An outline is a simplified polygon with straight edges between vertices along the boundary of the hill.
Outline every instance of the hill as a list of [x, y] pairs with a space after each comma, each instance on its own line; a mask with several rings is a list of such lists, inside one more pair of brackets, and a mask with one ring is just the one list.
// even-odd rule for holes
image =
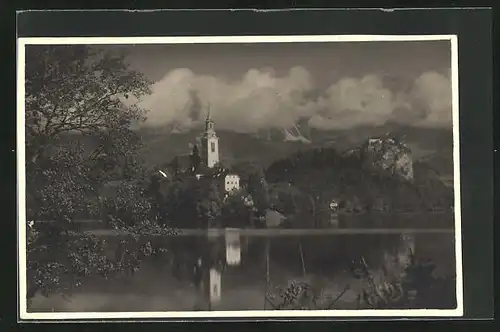
[[[418, 212], [438, 210], [449, 210], [453, 202], [453, 190], [441, 182], [439, 173], [423, 161], [413, 163], [413, 173], [411, 179], [405, 179], [394, 175], [394, 170], [385, 173], [375, 171], [376, 163], [367, 168], [367, 160], [371, 163], [373, 159], [366, 159], [366, 153], [358, 153], [366, 145], [362, 145], [356, 149], [352, 149], [353, 153], [340, 153], [333, 148], [319, 148], [299, 152], [275, 162], [266, 169], [266, 178], [272, 187], [292, 187], [308, 200], [314, 200], [315, 210], [326, 209], [327, 204], [333, 200], [338, 202], [342, 212], [392, 211], [411, 212]], [[301, 196], [295, 192], [295, 197]]]
[[434, 153], [426, 156], [418, 160], [418, 162], [434, 170], [436, 174], [445, 184], [449, 186], [453, 186], [454, 172], [454, 168], [453, 151], [446, 150], [438, 153]]

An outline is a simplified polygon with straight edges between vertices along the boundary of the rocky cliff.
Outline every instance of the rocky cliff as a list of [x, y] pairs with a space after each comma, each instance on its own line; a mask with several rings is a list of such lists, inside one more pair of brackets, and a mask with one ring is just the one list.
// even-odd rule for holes
[[413, 169], [413, 162], [410, 148], [401, 140], [388, 135], [378, 138], [371, 138], [360, 147], [359, 152], [360, 159], [363, 169], [376, 174], [392, 177], [397, 177], [402, 180], [413, 181], [414, 176]]

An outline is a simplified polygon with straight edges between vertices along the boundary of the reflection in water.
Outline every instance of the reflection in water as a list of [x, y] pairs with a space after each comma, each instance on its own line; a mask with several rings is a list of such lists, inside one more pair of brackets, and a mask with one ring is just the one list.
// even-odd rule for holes
[[209, 277], [210, 291], [210, 297], [209, 299], [210, 303], [216, 303], [220, 301], [221, 299], [221, 271], [215, 268], [210, 268], [209, 274], [210, 278]]
[[[202, 253], [199, 258], [200, 263], [199, 267], [205, 270], [201, 272], [202, 275], [206, 274], [208, 278], [202, 278], [196, 281], [198, 284], [199, 294], [202, 298], [198, 307], [201, 309], [205, 300], [209, 311], [213, 305], [221, 302], [222, 292], [222, 272], [225, 266], [238, 266], [241, 261], [241, 248], [240, 233], [238, 229], [227, 229], [222, 242], [219, 236], [214, 234], [215, 232], [209, 232], [206, 243], [201, 246]], [[211, 252], [209, 257], [203, 257], [203, 252]], [[221, 259], [225, 247], [225, 262]]]
[[399, 248], [397, 256], [399, 262], [404, 265], [408, 264], [410, 255], [416, 253], [415, 241], [415, 237], [414, 234], [404, 233], [401, 235], [401, 239]]
[[241, 258], [241, 251], [240, 234], [237, 229], [228, 229], [225, 234], [226, 246], [226, 261], [228, 265], [232, 266], [236, 266], [240, 264]]
[[167, 247], [167, 254], [150, 258], [134, 277], [123, 276], [110, 282], [100, 280], [90, 281], [77, 293], [71, 296], [69, 301], [61, 300], [54, 296], [48, 299], [41, 297], [34, 298], [32, 311], [171, 311], [208, 310], [269, 310], [275, 308], [266, 301], [266, 294], [281, 286], [285, 287], [293, 280], [303, 281], [329, 299], [342, 295], [336, 307], [343, 309], [356, 309], [356, 299], [359, 281], [354, 279], [349, 269], [352, 261], [363, 257], [369, 265], [375, 267], [385, 264], [401, 265], [408, 259], [410, 251], [420, 257], [431, 259], [438, 267], [438, 273], [445, 275], [454, 275], [454, 237], [452, 233], [448, 234], [334, 235], [268, 236], [240, 236], [240, 230], [231, 229], [223, 233], [210, 232], [204, 236], [182, 236], [155, 239], [153, 245]]

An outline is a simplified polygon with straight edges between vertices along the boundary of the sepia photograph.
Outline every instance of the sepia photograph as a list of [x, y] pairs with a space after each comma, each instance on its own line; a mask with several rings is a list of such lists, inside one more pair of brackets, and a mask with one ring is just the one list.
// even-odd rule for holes
[[21, 319], [191, 318], [204, 317], [447, 317], [463, 315], [458, 108], [458, 70], [457, 37], [452, 35], [404, 36], [312, 36], [19, 38], [18, 47], [19, 310]]

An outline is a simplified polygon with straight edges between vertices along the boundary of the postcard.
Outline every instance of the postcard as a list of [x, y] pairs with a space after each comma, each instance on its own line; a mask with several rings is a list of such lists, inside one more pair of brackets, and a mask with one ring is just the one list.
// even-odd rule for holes
[[463, 315], [457, 35], [295, 35], [287, 36], [125, 37], [43, 37], [18, 38], [19, 311], [21, 320], [166, 318], [393, 317], [457, 317]]

